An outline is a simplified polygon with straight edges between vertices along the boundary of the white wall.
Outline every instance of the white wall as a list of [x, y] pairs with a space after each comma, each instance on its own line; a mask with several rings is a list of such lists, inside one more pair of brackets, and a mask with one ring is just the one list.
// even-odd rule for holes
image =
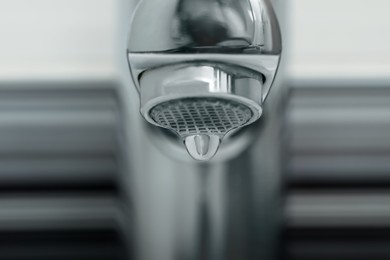
[[116, 41], [117, 13], [117, 1], [106, 0], [0, 0], [0, 81], [11, 80], [26, 80], [59, 79], [98, 78], [111, 77], [114, 72], [114, 53]]
[[289, 67], [290, 73], [293, 77], [335, 77], [339, 78], [358, 77], [390, 77], [390, 36], [389, 32], [390, 24], [389, 14], [390, 6], [390, 1], [384, 0], [288, 0], [287, 14], [289, 18], [289, 37], [288, 46], [284, 46], [288, 52], [290, 59]]

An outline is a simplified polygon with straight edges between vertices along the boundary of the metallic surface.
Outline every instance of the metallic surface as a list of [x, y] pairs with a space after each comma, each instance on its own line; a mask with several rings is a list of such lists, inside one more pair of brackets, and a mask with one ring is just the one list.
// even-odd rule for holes
[[165, 67], [155, 70], [151, 70], [144, 72], [140, 81], [142, 86], [141, 91], [141, 113], [150, 124], [158, 125], [150, 116], [151, 110], [156, 106], [168, 101], [189, 98], [216, 98], [226, 100], [230, 100], [236, 103], [244, 105], [250, 108], [253, 115], [248, 124], [252, 123], [261, 117], [262, 111], [262, 103], [261, 96], [262, 84], [260, 79], [256, 79], [250, 78], [250, 74], [245, 74], [241, 77], [235, 77], [221, 69], [215, 68], [210, 66], [194, 65], [190, 66], [186, 65], [176, 65], [174, 66]]
[[135, 84], [139, 87], [139, 78], [141, 73], [147, 69], [179, 63], [209, 62], [226, 65], [237, 65], [251, 70], [265, 79], [264, 85], [263, 100], [266, 97], [276, 72], [281, 52], [281, 37], [278, 23], [269, 0], [227, 0], [223, 1], [217, 0], [210, 1], [206, 0], [197, 1], [187, 0], [173, 0], [167, 1], [147, 0], [140, 2], [132, 21], [128, 44], [128, 52], [131, 70]]
[[[128, 168], [120, 182], [129, 202], [129, 222], [135, 255], [135, 259], [145, 260], [154, 259], [166, 260], [185, 259], [239, 260], [244, 259], [274, 259], [278, 253], [279, 226], [282, 220], [280, 184], [280, 136], [281, 122], [280, 114], [283, 95], [283, 91], [280, 77], [276, 80], [272, 93], [264, 104], [263, 119], [243, 129], [242, 134], [236, 133], [230, 140], [223, 143], [221, 149], [211, 162], [201, 163], [192, 160], [181, 146], [172, 141], [172, 137], [146, 123], [140, 114], [139, 85], [134, 89], [128, 70], [124, 68], [123, 88], [120, 96], [125, 109], [123, 117], [126, 141], [124, 163]], [[129, 62], [138, 63], [141, 69], [155, 66], [180, 63], [182, 61], [203, 60], [208, 59], [216, 65], [218, 60], [236, 65], [243, 61], [255, 67], [261, 59], [265, 67], [273, 68], [278, 55], [252, 55], [241, 53], [226, 55], [211, 52], [201, 53], [199, 47], [199, 53], [130, 53]], [[164, 13], [177, 1], [156, 1], [150, 7], [156, 15], [139, 17], [141, 24], [138, 40], [150, 40], [150, 44], [159, 45], [160, 38], [153, 39], [153, 35], [171, 35], [150, 28], [153, 20], [157, 20], [158, 24], [173, 17]], [[274, 7], [279, 13], [278, 18], [283, 19], [283, 3], [273, 2]], [[137, 20], [129, 20], [122, 24], [122, 31], [127, 32], [129, 28]], [[121, 9], [126, 15], [126, 10], [132, 10], [133, 0]], [[134, 11], [135, 15], [147, 1], [143, 1]]]
[[[140, 2], [132, 19], [128, 42], [128, 60], [134, 83], [140, 92], [141, 102], [141, 112], [143, 116], [149, 123], [159, 126], [150, 116], [151, 110], [161, 103], [182, 98], [201, 97], [221, 98], [241, 103], [252, 110], [254, 116], [244, 125], [248, 125], [259, 119], [263, 111], [262, 105], [269, 92], [278, 68], [281, 51], [281, 40], [279, 26], [271, 5], [267, 0], [244, 0], [240, 1], [224, 0], [204, 0], [200, 1], [180, 0], [163, 1], [153, 0], [146, 0]], [[240, 124], [236, 129], [245, 126]], [[226, 136], [222, 134], [221, 141]]]

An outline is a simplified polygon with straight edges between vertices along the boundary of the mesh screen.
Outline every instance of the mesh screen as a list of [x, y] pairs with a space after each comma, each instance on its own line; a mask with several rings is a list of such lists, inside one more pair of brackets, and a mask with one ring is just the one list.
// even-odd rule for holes
[[151, 118], [159, 125], [174, 131], [183, 136], [198, 134], [205, 134], [224, 135], [231, 130], [247, 123], [252, 118], [252, 112], [248, 107], [232, 101], [228, 100], [213, 98], [189, 98], [185, 99], [179, 99], [163, 103], [153, 108], [150, 113]]

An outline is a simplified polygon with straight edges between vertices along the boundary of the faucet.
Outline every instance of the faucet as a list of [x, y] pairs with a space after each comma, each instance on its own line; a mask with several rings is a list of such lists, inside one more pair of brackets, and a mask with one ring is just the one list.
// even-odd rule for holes
[[191, 157], [200, 161], [208, 161], [216, 154], [222, 142], [244, 127], [257, 121], [263, 113], [263, 104], [270, 90], [279, 66], [281, 51], [281, 33], [270, 0], [144, 0], [139, 3], [134, 15], [128, 39], [127, 57], [132, 78], [140, 96], [140, 111], [144, 119], [151, 124], [174, 132], [184, 144]]

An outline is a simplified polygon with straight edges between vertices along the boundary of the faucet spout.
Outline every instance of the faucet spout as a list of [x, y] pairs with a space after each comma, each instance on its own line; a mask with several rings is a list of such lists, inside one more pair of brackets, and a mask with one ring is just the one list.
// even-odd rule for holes
[[258, 120], [262, 113], [262, 106], [273, 82], [279, 65], [281, 50], [281, 40], [279, 26], [269, 0], [163, 0], [145, 0], [140, 3], [133, 20], [129, 38], [128, 51], [128, 59], [134, 83], [141, 96], [141, 114], [151, 124], [173, 131], [183, 140], [190, 155], [196, 160], [210, 160], [217, 151], [220, 143], [229, 132], [237, 130]]

